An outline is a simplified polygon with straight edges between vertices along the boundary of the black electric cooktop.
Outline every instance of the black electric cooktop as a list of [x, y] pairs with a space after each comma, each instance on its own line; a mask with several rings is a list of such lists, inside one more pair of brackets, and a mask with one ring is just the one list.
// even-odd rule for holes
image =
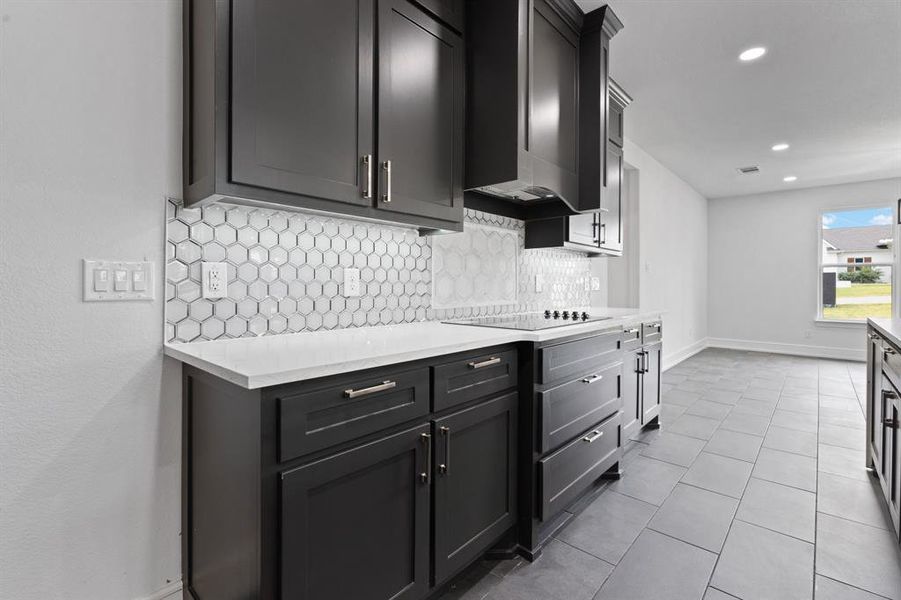
[[524, 313], [481, 317], [469, 319], [444, 321], [444, 323], [518, 330], [535, 331], [571, 325], [601, 321], [613, 318], [608, 316], [592, 316], [584, 311], [557, 311], [547, 310], [543, 312]]

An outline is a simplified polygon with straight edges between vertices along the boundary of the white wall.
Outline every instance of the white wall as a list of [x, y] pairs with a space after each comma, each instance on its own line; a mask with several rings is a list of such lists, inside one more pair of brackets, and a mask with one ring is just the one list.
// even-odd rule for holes
[[[0, 151], [0, 413], [0, 597], [19, 600], [117, 600], [143, 598], [166, 588], [177, 588], [180, 575], [180, 397], [178, 365], [162, 360], [162, 285], [164, 197], [180, 191], [181, 3], [161, 1], [1, 1], [0, 6]], [[82, 303], [81, 298], [81, 258], [156, 261], [156, 301], [149, 303]]]
[[[639, 262], [639, 305], [644, 309], [665, 310], [664, 368], [703, 348], [707, 334], [707, 282], [708, 272], [707, 231], [707, 199], [627, 138], [624, 147], [624, 159], [637, 173], [639, 228], [638, 258]], [[609, 296], [614, 297], [613, 287], [619, 284], [615, 270], [611, 270]]]
[[895, 204], [901, 195], [901, 178], [812, 188], [749, 196], [711, 200], [709, 206], [709, 246], [712, 250], [709, 265], [709, 334], [713, 345], [859, 359], [864, 357], [864, 328], [860, 325], [816, 324], [817, 300], [818, 220], [820, 210]]

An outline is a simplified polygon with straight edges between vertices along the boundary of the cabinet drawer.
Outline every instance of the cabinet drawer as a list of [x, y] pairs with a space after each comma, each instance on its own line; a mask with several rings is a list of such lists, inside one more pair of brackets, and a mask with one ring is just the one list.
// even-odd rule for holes
[[621, 375], [622, 363], [616, 363], [608, 366], [590, 375], [573, 380], [538, 394], [541, 411], [541, 451], [545, 452], [568, 441], [591, 425], [600, 421], [621, 410]]
[[646, 344], [661, 340], [662, 338], [662, 321], [655, 321], [642, 324], [642, 335], [643, 343]]
[[412, 370], [400, 371], [387, 371], [360, 378], [351, 376], [332, 381], [326, 386], [293, 391], [289, 390], [279, 396], [278, 406], [279, 426], [279, 461], [285, 461], [324, 448], [366, 435], [429, 413], [429, 372], [427, 366]]
[[636, 325], [629, 326], [624, 329], [623, 336], [623, 348], [626, 350], [633, 350], [639, 348], [642, 343], [642, 324], [634, 324]]
[[620, 415], [616, 414], [585, 433], [569, 444], [547, 457], [539, 461], [539, 474], [541, 481], [541, 519], [545, 521], [564, 508], [585, 490], [609, 468], [619, 460], [620, 432]]
[[621, 347], [622, 337], [622, 330], [618, 329], [606, 333], [574, 341], [546, 347], [539, 350], [538, 383], [543, 384], [577, 376], [599, 368], [619, 359], [617, 354]]
[[882, 345], [883, 361], [883, 368], [887, 373], [889, 377], [895, 385], [901, 385], [901, 353], [893, 346], [883, 339]]
[[434, 411], [438, 411], [517, 386], [517, 354], [515, 349], [507, 349], [499, 352], [474, 354], [457, 360], [432, 367], [434, 394]]

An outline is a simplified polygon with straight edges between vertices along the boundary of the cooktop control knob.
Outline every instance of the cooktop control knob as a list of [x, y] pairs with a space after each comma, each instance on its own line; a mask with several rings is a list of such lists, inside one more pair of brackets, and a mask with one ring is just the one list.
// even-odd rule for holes
[[553, 318], [556, 319], [560, 318], [560, 314], [558, 310], [557, 312], [556, 309], [553, 313]]
[[589, 316], [587, 312], [582, 312], [581, 314], [581, 318], [584, 322], [584, 320], [588, 320]]
[[547, 318], [551, 318], [551, 311], [549, 310], [545, 310], [544, 313], [544, 317]]
[[579, 318], [579, 311], [577, 310], [573, 310], [571, 314], [573, 320], [578, 320]]
[[567, 311], [563, 311], [562, 316], [563, 319], [568, 319], [569, 317], [569, 312]]

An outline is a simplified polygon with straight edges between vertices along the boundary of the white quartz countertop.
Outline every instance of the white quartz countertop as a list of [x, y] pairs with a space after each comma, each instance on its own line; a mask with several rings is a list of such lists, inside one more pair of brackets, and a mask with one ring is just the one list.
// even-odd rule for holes
[[868, 318], [868, 323], [879, 331], [883, 336], [887, 338], [896, 345], [901, 346], [901, 320], [889, 318]]
[[524, 331], [428, 322], [299, 333], [187, 343], [174, 343], [165, 345], [165, 354], [245, 388], [252, 389], [295, 382], [496, 345], [521, 341], [542, 342], [564, 337], [625, 326], [633, 323], [662, 317], [662, 311], [644, 311], [632, 308], [597, 308], [589, 310], [593, 316], [610, 316], [610, 319], [537, 331]]

